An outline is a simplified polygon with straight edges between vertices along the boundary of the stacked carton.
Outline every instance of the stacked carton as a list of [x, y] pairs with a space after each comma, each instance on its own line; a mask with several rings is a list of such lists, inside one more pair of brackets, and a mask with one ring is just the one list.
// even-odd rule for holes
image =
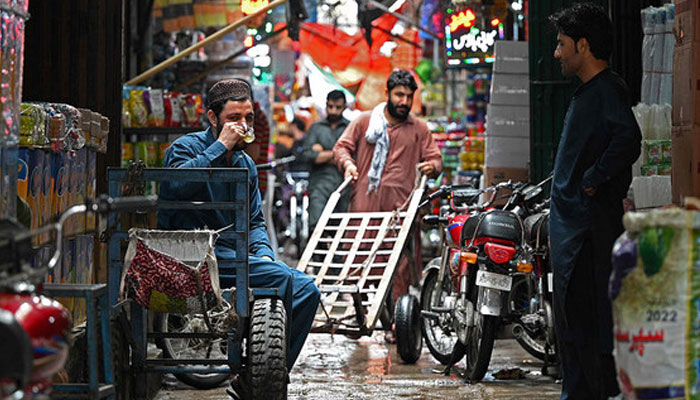
[[528, 42], [498, 41], [495, 47], [495, 58], [489, 105], [487, 111], [484, 181], [485, 186], [508, 180], [523, 181], [528, 179], [528, 169], [530, 153], [529, 70]]
[[700, 59], [700, 10], [695, 1], [687, 0], [676, 0], [675, 5], [675, 41], [673, 65], [672, 143], [672, 177], [673, 203], [679, 203], [687, 196], [700, 196]]

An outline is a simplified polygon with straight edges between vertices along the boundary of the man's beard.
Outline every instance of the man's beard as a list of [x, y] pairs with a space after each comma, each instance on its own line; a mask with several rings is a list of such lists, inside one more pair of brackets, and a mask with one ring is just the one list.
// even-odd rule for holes
[[342, 115], [327, 114], [327, 120], [332, 123], [340, 121], [342, 117]]
[[[242, 140], [236, 144], [232, 150], [235, 151], [245, 150], [248, 146], [248, 145], [249, 144]], [[223, 124], [220, 121], [218, 117], [217, 118], [217, 123], [215, 128], [216, 134], [216, 139], [218, 139], [221, 132], [223, 128]]]
[[389, 98], [387, 101], [387, 110], [391, 116], [397, 119], [401, 120], [405, 120], [408, 116], [410, 111], [410, 107], [403, 106], [397, 107]]

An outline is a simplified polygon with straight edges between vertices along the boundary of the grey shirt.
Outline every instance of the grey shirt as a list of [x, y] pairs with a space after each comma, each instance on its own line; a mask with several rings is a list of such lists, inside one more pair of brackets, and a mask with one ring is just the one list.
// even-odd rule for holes
[[329, 195], [343, 182], [343, 175], [337, 168], [333, 162], [318, 164], [314, 163], [320, 152], [311, 149], [316, 144], [320, 144], [324, 150], [331, 150], [350, 122], [342, 118], [334, 129], [331, 126], [327, 119], [322, 120], [312, 124], [304, 140], [304, 157], [311, 165], [309, 186], [310, 191], [320, 190]]

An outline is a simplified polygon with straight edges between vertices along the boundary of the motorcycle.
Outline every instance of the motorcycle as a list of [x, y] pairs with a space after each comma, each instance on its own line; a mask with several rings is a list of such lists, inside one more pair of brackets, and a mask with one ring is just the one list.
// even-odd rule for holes
[[[94, 202], [72, 206], [61, 215], [58, 222], [30, 231], [13, 220], [0, 220], [0, 353], [4, 359], [13, 361], [0, 363], [0, 399], [48, 399], [51, 392], [52, 379], [63, 367], [67, 359], [71, 341], [72, 320], [68, 310], [59, 302], [41, 294], [44, 278], [47, 272], [57, 266], [62, 257], [63, 226], [68, 219], [77, 214], [91, 212], [103, 214], [115, 211], [140, 209], [154, 207], [157, 197], [134, 197], [115, 200], [103, 195]], [[31, 238], [49, 232], [56, 232], [56, 249], [46, 266], [34, 269], [31, 265], [34, 252], [31, 243]]]
[[[431, 353], [436, 359], [447, 366], [444, 372], [448, 373], [455, 363], [467, 356], [465, 379], [472, 381], [482, 380], [489, 365], [497, 327], [501, 324], [517, 322], [529, 309], [530, 299], [534, 296], [535, 278], [533, 273], [532, 254], [524, 237], [524, 227], [521, 217], [510, 209], [512, 204], [497, 209], [493, 205], [501, 189], [513, 189], [517, 186], [509, 181], [481, 190], [463, 186], [443, 187], [428, 197], [424, 205], [439, 197], [450, 199], [450, 205], [441, 208], [439, 215], [426, 216], [423, 223], [442, 226], [445, 233], [445, 244], [441, 257], [433, 260], [427, 265], [427, 273], [421, 292], [421, 310], [422, 332]], [[478, 204], [480, 195], [491, 192], [491, 199], [484, 204]]]
[[534, 264], [535, 280], [535, 295], [530, 299], [529, 312], [521, 316], [520, 320], [513, 325], [512, 332], [519, 344], [531, 355], [545, 362], [543, 370], [546, 375], [548, 367], [558, 362], [556, 351], [556, 340], [552, 309], [553, 275], [549, 250], [549, 233], [548, 229], [549, 207], [549, 199], [542, 199], [544, 191], [543, 186], [552, 181], [550, 177], [536, 185], [524, 184], [515, 189], [506, 206], [522, 217], [525, 229], [526, 239], [529, 246]]

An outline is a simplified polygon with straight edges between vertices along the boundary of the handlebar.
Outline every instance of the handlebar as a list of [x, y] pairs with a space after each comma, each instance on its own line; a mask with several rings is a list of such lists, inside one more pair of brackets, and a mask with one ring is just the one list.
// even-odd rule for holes
[[275, 160], [273, 160], [267, 163], [257, 164], [256, 167], [258, 171], [270, 170], [275, 168], [278, 166], [285, 165], [296, 161], [296, 156], [292, 155]]
[[65, 223], [71, 216], [82, 213], [91, 212], [102, 214], [106, 214], [112, 212], [119, 212], [135, 210], [153, 209], [157, 206], [158, 200], [157, 196], [112, 198], [106, 195], [101, 195], [96, 201], [72, 206], [62, 214], [57, 222], [41, 229], [28, 233], [33, 236], [47, 230], [55, 230], [56, 234], [56, 249], [48, 265], [48, 269], [53, 269], [58, 263], [61, 257], [63, 236], [63, 227]]

